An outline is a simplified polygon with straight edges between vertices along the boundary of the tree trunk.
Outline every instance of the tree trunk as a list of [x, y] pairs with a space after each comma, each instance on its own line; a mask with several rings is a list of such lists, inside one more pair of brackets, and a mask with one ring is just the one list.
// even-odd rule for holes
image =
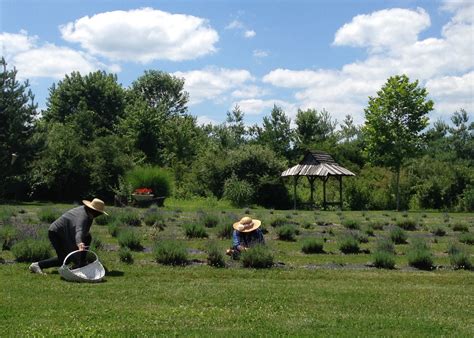
[[396, 175], [396, 210], [399, 211], [400, 211], [400, 168], [397, 168]]

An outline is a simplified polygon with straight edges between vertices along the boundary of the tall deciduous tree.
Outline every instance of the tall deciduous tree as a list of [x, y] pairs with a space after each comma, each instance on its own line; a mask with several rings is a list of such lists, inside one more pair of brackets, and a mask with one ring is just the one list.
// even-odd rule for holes
[[179, 78], [162, 71], [150, 70], [144, 73], [143, 75], [133, 82], [130, 90], [131, 94], [139, 97], [147, 103], [150, 108], [159, 109], [166, 107], [166, 111], [168, 115], [174, 115], [185, 114], [187, 111], [187, 103], [190, 95], [184, 90], [184, 79]]
[[[33, 121], [37, 113], [37, 106], [34, 102], [34, 96], [29, 88], [28, 80], [21, 85], [16, 78], [17, 70], [7, 70], [7, 64], [4, 58], [0, 58], [0, 63], [0, 168], [0, 197], [4, 196], [6, 187], [14, 181], [17, 181], [25, 171], [31, 152], [29, 140], [33, 131]], [[12, 153], [18, 156], [19, 157], [12, 157]]]
[[102, 71], [97, 71], [84, 76], [77, 72], [66, 75], [64, 79], [53, 85], [50, 89], [50, 95], [47, 102], [48, 107], [44, 114], [45, 120], [49, 122], [71, 123], [76, 126], [76, 132], [87, 135], [89, 139], [95, 136], [102, 136], [112, 133], [117, 122], [124, 112], [125, 106], [125, 93], [121, 85], [117, 83], [117, 77], [112, 74], [108, 74]]
[[422, 133], [429, 123], [427, 115], [433, 108], [433, 101], [426, 99], [428, 94], [427, 90], [418, 86], [418, 81], [410, 82], [406, 75], [396, 76], [389, 78], [381, 90], [377, 92], [377, 97], [369, 97], [368, 106], [365, 110], [366, 123], [364, 128], [367, 154], [371, 163], [390, 167], [396, 173], [397, 197], [397, 211], [400, 206], [399, 200], [400, 170], [406, 160], [416, 155], [421, 148], [423, 139]]

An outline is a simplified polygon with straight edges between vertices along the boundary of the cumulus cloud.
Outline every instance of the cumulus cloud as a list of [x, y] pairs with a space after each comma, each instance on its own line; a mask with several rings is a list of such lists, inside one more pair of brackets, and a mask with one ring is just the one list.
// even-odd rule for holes
[[435, 109], [448, 115], [462, 107], [472, 111], [474, 83], [472, 76], [474, 65], [474, 43], [472, 15], [465, 15], [466, 10], [472, 10], [473, 6], [467, 3], [461, 2], [454, 5], [449, 1], [446, 10], [454, 11], [453, 17], [442, 29], [440, 38], [419, 39], [417, 34], [430, 25], [430, 18], [424, 10], [391, 9], [379, 11], [366, 15], [359, 15], [336, 32], [334, 45], [346, 45], [366, 48], [368, 52], [367, 59], [347, 64], [339, 69], [298, 70], [286, 69], [275, 69], [264, 76], [263, 81], [278, 87], [295, 89], [294, 97], [301, 108], [326, 109], [340, 121], [347, 114], [352, 114], [356, 123], [363, 123], [363, 109], [367, 106], [368, 96], [375, 96], [388, 77], [399, 74], [407, 74], [412, 81], [419, 80], [421, 85], [427, 87], [431, 97], [435, 102]]
[[474, 112], [474, 70], [461, 76], [446, 76], [433, 78], [426, 82], [426, 87], [431, 97], [435, 98], [438, 103], [436, 109], [440, 115], [452, 115], [452, 113], [462, 108], [470, 112]]
[[19, 53], [24, 52], [34, 47], [38, 38], [37, 36], [29, 36], [26, 30], [22, 30], [17, 34], [4, 32], [0, 34], [0, 49], [3, 55], [7, 60], [11, 58], [15, 55]]
[[150, 8], [142, 8], [137, 10], [104, 12], [91, 16], [86, 16], [60, 27], [61, 35], [66, 41], [78, 43], [90, 53], [106, 57], [112, 60], [119, 60], [146, 63], [156, 60], [165, 60], [178, 61], [194, 59], [217, 51], [215, 45], [219, 38], [217, 32], [211, 28], [207, 20], [190, 15], [174, 14]]
[[419, 8], [416, 11], [405, 9], [396, 8], [378, 11], [368, 15], [358, 15], [349, 23], [340, 28], [336, 33], [334, 41], [334, 45], [344, 45], [360, 47], [368, 47], [374, 51], [378, 51], [383, 48], [395, 48], [416, 42], [420, 32], [429, 27], [431, 23], [429, 15], [423, 9]]
[[218, 101], [223, 100], [225, 95], [228, 95], [230, 91], [244, 88], [246, 84], [254, 80], [249, 71], [237, 69], [213, 68], [208, 68], [208, 69], [189, 71], [190, 72], [176, 72], [172, 75], [185, 79], [184, 89], [190, 93], [190, 104], [196, 104], [205, 100], [211, 100]]
[[83, 73], [87, 73], [101, 69], [116, 72], [120, 72], [120, 67], [116, 65], [106, 65], [86, 53], [74, 50], [66, 47], [62, 47], [47, 43], [48, 44], [38, 45], [38, 37], [34, 36], [29, 36], [26, 31], [21, 31], [17, 34], [9, 33], [4, 33], [0, 34], [0, 44], [2, 49], [7, 57], [7, 62], [18, 70], [18, 78], [23, 79], [27, 78], [29, 79], [41, 77], [59, 79], [72, 72], [77, 71]]

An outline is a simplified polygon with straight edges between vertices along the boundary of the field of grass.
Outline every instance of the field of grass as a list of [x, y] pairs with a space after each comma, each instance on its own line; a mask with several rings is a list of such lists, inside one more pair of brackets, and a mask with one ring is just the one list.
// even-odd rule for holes
[[[419, 212], [399, 213], [395, 212], [277, 211], [262, 209], [232, 209], [208, 202], [198, 206], [169, 200], [165, 208], [127, 209], [108, 208], [111, 218], [122, 213], [138, 213], [142, 226], [119, 228], [132, 228], [139, 233], [143, 250], [133, 253], [134, 264], [120, 262], [118, 239], [110, 235], [108, 225], [92, 225], [93, 236], [100, 239], [103, 248], [96, 251], [108, 271], [105, 282], [98, 284], [80, 284], [63, 281], [54, 269], [48, 269], [46, 275], [33, 275], [28, 272], [28, 263], [17, 263], [11, 250], [0, 251], [0, 336], [55, 335], [107, 336], [112, 335], [231, 335], [382, 336], [429, 336], [438, 335], [471, 336], [474, 331], [474, 271], [454, 270], [450, 263], [448, 248], [454, 243], [463, 247], [472, 259], [472, 245], [458, 242], [464, 231], [474, 232], [474, 214]], [[276, 263], [273, 268], [261, 270], [242, 268], [240, 263], [225, 256], [227, 267], [220, 269], [206, 265], [208, 243], [213, 242], [223, 251], [230, 246], [230, 240], [217, 237], [219, 226], [205, 229], [209, 238], [186, 238], [184, 229], [187, 224], [200, 224], [205, 214], [217, 218], [220, 224], [230, 224], [247, 214], [260, 219], [267, 232], [265, 238]], [[40, 240], [45, 236], [48, 223], [43, 220], [48, 213], [59, 214], [72, 205], [0, 205], [0, 231], [8, 227], [17, 229], [18, 240], [31, 236]], [[394, 225], [403, 220], [414, 220], [416, 230], [407, 231], [408, 243], [396, 245], [395, 267], [392, 271], [373, 267], [373, 255], [377, 242], [388, 235]], [[164, 266], [156, 262], [152, 250], [156, 240], [171, 239], [185, 243], [191, 263], [183, 267]], [[410, 244], [414, 238], [425, 239], [433, 256], [433, 268], [427, 272], [409, 266], [407, 256]], [[360, 243], [361, 252], [357, 254], [341, 254], [339, 246], [342, 237], [355, 233], [366, 236], [367, 241]], [[293, 225], [298, 232], [294, 241], [278, 240], [278, 228], [269, 225], [277, 219]], [[301, 251], [302, 243], [309, 238], [317, 238], [324, 242], [324, 254], [305, 254]], [[162, 227], [145, 225], [144, 220], [147, 213], [157, 213], [162, 221]], [[350, 219], [360, 230], [349, 230], [344, 226]], [[445, 235], [435, 234], [437, 228], [443, 228]]]

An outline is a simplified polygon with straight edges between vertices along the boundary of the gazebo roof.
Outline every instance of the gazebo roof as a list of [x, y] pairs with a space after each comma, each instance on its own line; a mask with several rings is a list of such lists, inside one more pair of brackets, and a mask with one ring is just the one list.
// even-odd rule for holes
[[356, 176], [352, 172], [336, 163], [330, 154], [320, 151], [308, 151], [303, 159], [299, 164], [292, 167], [288, 169], [281, 174], [282, 177], [291, 176], [315, 176], [319, 177], [336, 176]]

